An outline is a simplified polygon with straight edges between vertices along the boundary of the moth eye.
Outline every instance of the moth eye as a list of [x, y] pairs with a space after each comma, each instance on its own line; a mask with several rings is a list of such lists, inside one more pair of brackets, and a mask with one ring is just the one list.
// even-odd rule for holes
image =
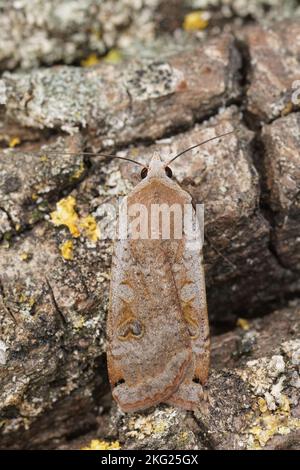
[[146, 177], [148, 173], [148, 169], [149, 168], [145, 167], [141, 170], [141, 177], [142, 179], [146, 178]]
[[125, 380], [123, 379], [121, 379], [117, 381], [114, 385], [114, 387], [116, 387], [120, 385], [125, 383]]
[[172, 178], [172, 174], [173, 176], [171, 168], [167, 166], [166, 168], [165, 166], [165, 171], [166, 175], [170, 178]]

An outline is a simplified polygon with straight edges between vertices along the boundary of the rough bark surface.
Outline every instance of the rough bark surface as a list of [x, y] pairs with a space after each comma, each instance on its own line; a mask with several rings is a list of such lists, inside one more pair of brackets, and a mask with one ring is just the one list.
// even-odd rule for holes
[[161, 407], [146, 414], [122, 415], [114, 408], [111, 412], [111, 429], [109, 437], [99, 433], [98, 438], [118, 440], [123, 447], [130, 449], [257, 449], [265, 448], [278, 449], [299, 449], [300, 424], [299, 403], [299, 336], [300, 330], [299, 305], [276, 312], [264, 319], [255, 320], [246, 325], [247, 331], [241, 328], [215, 338], [212, 345], [212, 362], [213, 368], [207, 386], [207, 399], [194, 414], [168, 407]]
[[152, 18], [162, 2], [158, 0], [132, 1], [120, 0], [112, 5], [111, 0], [80, 0], [72, 3], [68, 0], [50, 0], [46, 3], [42, 0], [23, 0], [19, 3], [6, 0], [1, 2], [0, 23], [0, 63], [2, 69], [11, 69], [16, 67], [29, 68], [40, 64], [67, 63], [82, 59], [90, 52], [104, 55], [111, 47], [121, 46], [143, 35], [143, 40], [153, 38], [154, 34], [155, 23]]
[[100, 65], [93, 69], [63, 66], [26, 73], [4, 73], [3, 83], [6, 90], [5, 97], [7, 126], [11, 121], [36, 129], [53, 129], [73, 133], [83, 129], [89, 143], [99, 148], [125, 145], [138, 140], [151, 140], [162, 137], [178, 128], [190, 127], [196, 119], [200, 119], [237, 98], [239, 93], [238, 83], [240, 60], [232, 35], [224, 35], [183, 54], [175, 54], [167, 60], [132, 61], [125, 65]]
[[[299, 448], [299, 342], [300, 242], [300, 161], [298, 104], [293, 102], [294, 82], [300, 75], [298, 41], [289, 42], [288, 32], [300, 37], [300, 22], [289, 20], [267, 28], [255, 25], [195, 43], [192, 37], [180, 51], [170, 53], [161, 58], [136, 59], [115, 65], [103, 63], [91, 68], [64, 66], [4, 73], [0, 82], [0, 129], [2, 146], [19, 144], [17, 149], [1, 149], [0, 157], [0, 448], [29, 448], [80, 447], [94, 437], [108, 442], [117, 440], [123, 448]], [[251, 318], [250, 325], [244, 319], [239, 321], [240, 328], [213, 338], [212, 370], [207, 389], [208, 398], [194, 415], [164, 406], [143, 414], [124, 416], [111, 404], [105, 369], [105, 324], [114, 223], [108, 204], [117, 207], [118, 197], [128, 192], [139, 178], [134, 167], [116, 160], [108, 163], [100, 157], [83, 156], [81, 152], [93, 150], [115, 152], [147, 162], [154, 151], [159, 151], [165, 158], [193, 144], [231, 129], [234, 133], [183, 156], [173, 166], [173, 174], [197, 204], [204, 201], [206, 234], [205, 257], [210, 320], [215, 333], [220, 326], [232, 328], [239, 318]], [[11, 69], [20, 64], [25, 66], [40, 63], [39, 52], [23, 63], [21, 57], [2, 58], [3, 68]], [[62, 201], [67, 201], [67, 221], [60, 225], [54, 223]], [[56, 58], [42, 54], [45, 62], [68, 61], [66, 54]], [[73, 442], [75, 437], [88, 432], [88, 436]], [[76, 155], [62, 155], [62, 150]]]

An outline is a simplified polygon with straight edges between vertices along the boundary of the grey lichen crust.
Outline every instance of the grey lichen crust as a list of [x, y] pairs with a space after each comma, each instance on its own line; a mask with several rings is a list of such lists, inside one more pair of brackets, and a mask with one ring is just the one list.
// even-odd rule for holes
[[[2, 212], [3, 222], [1, 226], [2, 236], [8, 241], [15, 234], [45, 218], [51, 206], [51, 202], [66, 190], [70, 189], [82, 179], [86, 173], [86, 167], [82, 154], [82, 138], [78, 135], [73, 137], [59, 137], [50, 141], [41, 148], [33, 144], [29, 145], [24, 153], [8, 149], [4, 150], [1, 157], [0, 178], [0, 205]], [[60, 154], [61, 151], [75, 153], [72, 157]]]
[[237, 16], [239, 18], [245, 18], [250, 17], [261, 22], [268, 22], [280, 19], [284, 19], [300, 15], [298, 2], [295, 0], [285, 0], [284, 2], [281, 0], [256, 0], [252, 2], [245, 0], [188, 0], [188, 4], [196, 8], [208, 9], [212, 7], [219, 7], [225, 17]]
[[[179, 29], [182, 25], [186, 12], [202, 9], [209, 12], [212, 22], [211, 30], [214, 34], [215, 24], [230, 23], [240, 25], [250, 18], [269, 25], [271, 21], [294, 18], [300, 15], [300, 10], [296, 0], [258, 0], [251, 2], [244, 0], [181, 0], [183, 1], [171, 0], [167, 3], [162, 0], [120, 0], [112, 2], [111, 0], [34, 0], [2, 0], [0, 15], [0, 69], [9, 70], [17, 68], [29, 69], [37, 66], [61, 63], [69, 64], [80, 61], [92, 54], [99, 56], [105, 55], [110, 48], [119, 48], [126, 54], [133, 55], [138, 51], [144, 53], [145, 44], [151, 48], [159, 30], [163, 30], [163, 26], [170, 32], [177, 31], [175, 37], [162, 38], [159, 49], [161, 53], [165, 40], [170, 43], [180, 43], [182, 38]], [[206, 30], [199, 33], [201, 39], [206, 36]], [[217, 33], [221, 30], [217, 25]]]
[[113, 3], [108, 0], [47, 0], [20, 0], [16, 1], [2, 0], [0, 16], [0, 64], [8, 70], [19, 66], [23, 68], [31, 68], [40, 64], [49, 64], [61, 62], [68, 63], [82, 59], [89, 51], [103, 55], [108, 49], [126, 44], [141, 35], [143, 40], [153, 38], [155, 25], [151, 17], [159, 4], [158, 0], [131, 1], [119, 0]]
[[94, 68], [58, 67], [25, 73], [4, 73], [3, 82], [5, 86], [6, 120], [13, 120], [23, 126], [39, 129], [49, 128], [73, 133], [81, 129], [86, 130], [88, 139], [95, 145], [104, 147], [129, 143], [134, 140], [159, 138], [176, 127], [191, 125], [194, 120], [204, 116], [214, 108], [224, 105], [238, 97], [239, 91], [238, 85], [240, 58], [232, 36], [226, 35], [220, 38], [211, 40], [203, 47], [199, 46], [185, 53], [174, 54], [166, 61], [156, 60], [132, 61], [127, 64], [109, 65], [100, 65]]

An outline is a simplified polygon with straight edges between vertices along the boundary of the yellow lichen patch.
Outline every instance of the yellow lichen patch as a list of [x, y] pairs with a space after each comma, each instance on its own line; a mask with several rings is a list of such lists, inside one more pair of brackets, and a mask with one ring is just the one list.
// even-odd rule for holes
[[206, 29], [208, 25], [208, 16], [206, 12], [200, 11], [194, 11], [187, 14], [184, 19], [183, 25], [183, 29], [186, 31], [197, 31]]
[[249, 448], [256, 449], [260, 448], [265, 446], [272, 437], [276, 435], [282, 435], [289, 434], [293, 430], [300, 429], [300, 419], [288, 417], [285, 413], [281, 412], [276, 412], [273, 414], [269, 412], [257, 419], [253, 426], [249, 429], [249, 433], [254, 437], [254, 441], [250, 442]]
[[81, 162], [79, 168], [73, 173], [72, 178], [75, 179], [79, 179], [81, 177], [85, 170], [85, 167], [83, 162]]
[[30, 260], [32, 256], [31, 253], [26, 252], [22, 252], [19, 256], [19, 258], [23, 261], [28, 261]]
[[[79, 217], [75, 209], [76, 201], [73, 196], [69, 196], [61, 200], [56, 205], [56, 210], [50, 214], [52, 222], [57, 226], [64, 225], [68, 228], [72, 236], [76, 238], [82, 235], [90, 240], [90, 241], [95, 242], [100, 238], [100, 231], [96, 221], [92, 215], [88, 215], [84, 217]], [[73, 253], [73, 246], [71, 241], [66, 241], [61, 247], [62, 256], [66, 259], [72, 259]]]
[[268, 407], [265, 399], [261, 397], [258, 400], [258, 406], [261, 413], [263, 413], [267, 411], [268, 409]]
[[81, 61], [80, 63], [82, 67], [91, 67], [97, 65], [100, 61], [100, 59], [97, 54], [93, 53], [92, 52], [89, 56], [82, 60]]
[[49, 159], [48, 158], [46, 155], [41, 155], [40, 158], [41, 161], [44, 162], [48, 162]]
[[290, 411], [290, 405], [289, 400], [287, 396], [283, 394], [281, 394], [281, 400], [280, 407], [281, 411], [283, 411], [289, 413]]
[[163, 419], [151, 416], [140, 416], [142, 417], [134, 418], [130, 419], [128, 428], [129, 427], [130, 431], [128, 433], [129, 436], [139, 439], [143, 439], [147, 436], [154, 434], [162, 434], [166, 431], [167, 427], [167, 423]]
[[95, 219], [92, 215], [88, 215], [88, 216], [81, 218], [80, 222], [79, 223], [80, 229], [82, 229], [84, 235], [92, 241], [95, 242], [100, 238], [100, 231], [98, 227], [97, 223]]
[[276, 435], [284, 435], [300, 428], [300, 419], [292, 417], [290, 413], [290, 404], [287, 396], [282, 395], [281, 405], [276, 411], [272, 412], [268, 410], [266, 402], [263, 398], [258, 398], [258, 407], [261, 413], [261, 415], [255, 419], [252, 425], [248, 431], [249, 436], [248, 447], [250, 449], [260, 449], [265, 446], [272, 437]]
[[35, 201], [37, 200], [39, 196], [35, 193], [34, 192], [31, 196], [31, 198], [34, 202]]
[[248, 321], [249, 320], [247, 320], [243, 318], [239, 318], [237, 321], [236, 325], [244, 330], [244, 331], [248, 331], [250, 329], [250, 325]]
[[189, 433], [185, 431], [184, 431], [180, 433], [178, 437], [178, 441], [182, 442], [183, 444], [189, 441]]
[[117, 49], [112, 48], [104, 57], [103, 60], [108, 63], [117, 63], [121, 61], [122, 60], [122, 56], [121, 52]]
[[15, 230], [18, 231], [21, 229], [21, 226], [18, 222], [15, 226]]
[[21, 303], [25, 303], [31, 308], [35, 304], [36, 300], [34, 297], [27, 296], [26, 294], [22, 293], [19, 298], [19, 302]]
[[67, 260], [73, 260], [73, 250], [74, 248], [72, 240], [68, 240], [66, 241], [60, 245], [60, 249], [62, 257]]
[[292, 102], [288, 102], [282, 110], [281, 112], [281, 116], [283, 117], [291, 113], [293, 109], [293, 104]]
[[153, 427], [153, 431], [154, 433], [163, 434], [161, 433], [165, 432], [167, 426], [165, 422], [162, 420], [160, 420], [155, 423]]
[[77, 214], [75, 210], [76, 201], [73, 196], [69, 196], [60, 200], [56, 205], [57, 209], [50, 214], [52, 222], [57, 226], [63, 225], [67, 226], [69, 230], [73, 237], [80, 237], [80, 232], [78, 227], [78, 223], [79, 219]]
[[140, 153], [140, 149], [136, 148], [132, 148], [129, 156], [134, 157], [138, 157]]
[[12, 148], [13, 148], [21, 143], [21, 141], [19, 137], [12, 137], [9, 141], [9, 147]]
[[86, 447], [81, 448], [81, 450], [120, 450], [121, 448], [120, 443], [117, 441], [110, 442], [102, 441], [97, 439], [93, 439]]
[[73, 321], [73, 325], [75, 329], [80, 329], [84, 326], [85, 320], [83, 316], [80, 316]]

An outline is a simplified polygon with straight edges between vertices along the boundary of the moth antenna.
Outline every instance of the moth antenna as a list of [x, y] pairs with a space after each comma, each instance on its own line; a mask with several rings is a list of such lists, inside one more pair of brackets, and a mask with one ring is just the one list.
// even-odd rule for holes
[[205, 235], [205, 239], [215, 252], [228, 264], [233, 268], [236, 270], [237, 268], [237, 266], [218, 249], [211, 241], [207, 236], [208, 235]]
[[166, 164], [167, 166], [171, 164], [175, 160], [179, 157], [187, 152], [203, 145], [209, 142], [214, 140], [228, 135], [234, 133], [234, 130], [214, 137], [208, 139], [200, 143], [194, 145], [182, 151], [169, 160]]
[[106, 157], [110, 159], [118, 159], [126, 161], [140, 166], [143, 168], [146, 166], [137, 161], [130, 158], [118, 156], [116, 155], [112, 155], [96, 154], [90, 153], [90, 154], [87, 152], [83, 152], [82, 155], [99, 156]]
[[58, 155], [56, 154], [73, 156], [78, 155], [97, 157], [104, 157], [110, 159], [118, 159], [130, 162], [143, 167], [143, 168], [146, 166], [141, 163], [137, 161], [130, 158], [114, 155], [97, 153], [89, 152], [70, 152], [45, 150], [43, 153], [43, 151], [35, 152], [22, 152], [20, 153], [31, 155], [34, 153], [43, 154], [53, 154]]

